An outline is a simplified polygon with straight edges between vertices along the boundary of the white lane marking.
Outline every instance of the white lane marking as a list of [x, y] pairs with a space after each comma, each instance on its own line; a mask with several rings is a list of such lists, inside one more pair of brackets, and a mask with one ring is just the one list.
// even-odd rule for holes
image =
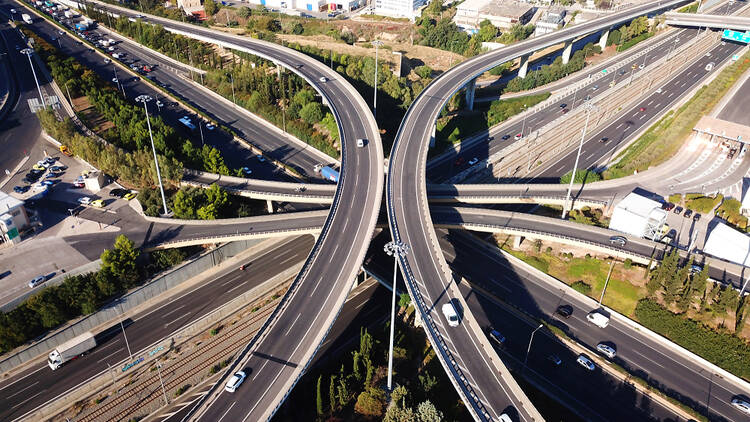
[[182, 305], [171, 311], [163, 315], [162, 314], [162, 318], [166, 317], [178, 311], [186, 306], [187, 305]]
[[181, 316], [170, 322], [165, 324], [165, 327], [167, 327], [172, 324], [183, 318], [190, 315], [188, 314], [190, 313], [186, 313]]
[[105, 360], [116, 354], [121, 351], [125, 349], [122, 348], [120, 348], [98, 360], [97, 363], [100, 363]]
[[24, 377], [19, 378], [8, 384], [0, 388], [0, 391], [30, 376], [38, 372], [47, 368], [47, 364], [38, 369], [23, 376]]
[[47, 390], [45, 389], [32, 396], [25, 400], [15, 405], [12, 409], [14, 409], [30, 401], [36, 397], [42, 394], [42, 393]]
[[285, 336], [287, 336], [298, 320], [300, 318], [301, 314], [300, 312], [298, 315], [289, 327], [285, 334]]
[[234, 287], [226, 292], [226, 293], [230, 293], [235, 290], [239, 288], [243, 287], [246, 282], [243, 282]]
[[31, 388], [37, 384], [39, 384], [39, 381], [38, 381], [36, 382], [35, 382], [22, 389], [11, 395], [6, 397], [6, 399], [9, 399], [21, 393], [26, 390]]
[[217, 422], [221, 422], [228, 413], [234, 406], [236, 403], [236, 401], [230, 405], [230, 406], [222, 415], [217, 421]]
[[267, 364], [268, 364], [269, 360], [265, 360], [264, 364], [261, 367], [256, 373], [252, 380], [254, 380]]

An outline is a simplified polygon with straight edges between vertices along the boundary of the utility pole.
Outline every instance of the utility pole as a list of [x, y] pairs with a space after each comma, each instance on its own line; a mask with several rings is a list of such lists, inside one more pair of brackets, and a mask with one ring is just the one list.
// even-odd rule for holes
[[165, 401], [165, 405], [169, 404], [162, 378], [160, 370], [162, 365], [160, 365], [162, 364], [158, 362], [156, 366], [160, 382], [162, 388], [163, 396]]
[[160, 174], [160, 170], [159, 166], [151, 129], [149, 116], [147, 108], [147, 104], [152, 98], [147, 95], [141, 95], [136, 98], [136, 102], [142, 102], [144, 106], [151, 144], [154, 157], [157, 176], [159, 186], [163, 204], [164, 212], [163, 217], [169, 217], [170, 214], [167, 208], [165, 196], [162, 182]]
[[601, 308], [601, 306], [606, 290], [612, 271], [614, 263], [614, 261], [611, 261], [610, 266], [603, 290], [598, 304], [598, 308]]
[[532, 331], [528, 345], [525, 357], [524, 364], [524, 368], [526, 367], [533, 339], [536, 332], [537, 331], [543, 327], [543, 324], [539, 324], [537, 328]]
[[571, 195], [573, 183], [575, 179], [577, 169], [581, 153], [582, 148], [586, 133], [591, 111], [596, 108], [593, 104], [587, 102], [583, 104], [587, 113], [584, 127], [578, 149], [571, 177], [565, 202], [563, 207], [562, 214], [562, 219], [565, 219], [567, 214], [568, 208], [568, 204], [571, 199]]
[[231, 84], [232, 88], [233, 102], [236, 108], [236, 100], [234, 86], [233, 76], [230, 72], [228, 75], [230, 76]]
[[202, 129], [202, 118], [199, 122], [199, 130], [201, 138], [201, 146], [204, 146], [204, 137]]
[[392, 366], [393, 358], [394, 336], [395, 315], [396, 295], [396, 285], [398, 269], [397, 265], [399, 258], [405, 257], [409, 251], [409, 246], [399, 241], [390, 241], [384, 247], [384, 251], [390, 256], [394, 257], [393, 277], [392, 288], [392, 307], [391, 312], [389, 356], [388, 367], [387, 390], [392, 392]]
[[31, 57], [34, 51], [34, 50], [30, 48], [26, 48], [20, 51], [23, 54], [27, 55], [30, 65], [35, 81], [40, 96], [40, 100], [41, 102], [43, 107], [47, 107], [46, 106], [42, 92], [36, 75], [34, 67], [32, 62]]
[[381, 41], [377, 40], [372, 43], [376, 48], [375, 64], [374, 79], [374, 87], [373, 110], [373, 116], [376, 120], [377, 114], [377, 94], [378, 72], [378, 48], [384, 44]]
[[120, 319], [119, 321], [123, 335], [129, 355], [130, 362], [134, 361], [133, 360], [131, 349], [130, 350], [129, 344], [125, 331], [123, 322], [124, 314], [123, 309], [122, 311], [121, 301], [117, 301], [119, 302], [118, 304], [120, 312]]

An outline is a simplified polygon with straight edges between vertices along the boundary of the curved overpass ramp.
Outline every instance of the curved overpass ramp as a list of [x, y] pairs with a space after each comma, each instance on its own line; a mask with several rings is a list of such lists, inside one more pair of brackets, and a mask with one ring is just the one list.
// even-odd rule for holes
[[[539, 421], [541, 417], [504, 366], [471, 315], [455, 285], [455, 280], [440, 249], [428, 205], [426, 182], [426, 162], [429, 143], [438, 114], [453, 94], [484, 72], [500, 64], [553, 45], [598, 31], [602, 31], [648, 13], [681, 5], [688, 1], [679, 0], [647, 3], [584, 24], [561, 30], [484, 54], [463, 62], [434, 80], [418, 97], [407, 112], [392, 148], [386, 189], [389, 225], [394, 240], [407, 244], [412, 252], [398, 260], [410, 294], [425, 323], [425, 330], [451, 380], [476, 420], [496, 420], [510, 406], [522, 421]], [[448, 301], [460, 303], [465, 312], [463, 323], [456, 327], [449, 327], [438, 309]]]
[[[243, 351], [227, 373], [243, 368], [253, 369], [249, 379], [255, 388], [244, 388], [235, 395], [221, 394], [224, 380], [220, 379], [212, 390], [191, 412], [189, 418], [215, 421], [221, 417], [235, 421], [257, 421], [270, 419], [301, 376], [338, 315], [366, 253], [376, 222], [381, 200], [384, 172], [382, 164], [383, 150], [376, 124], [367, 106], [354, 88], [342, 77], [313, 58], [273, 43], [223, 33], [150, 15], [142, 20], [162, 25], [169, 31], [192, 38], [253, 54], [288, 68], [306, 80], [319, 92], [334, 114], [342, 140], [342, 164], [338, 186], [319, 237], [295, 281], [257, 335]], [[136, 16], [136, 11], [96, 2], [101, 7], [124, 16]], [[356, 148], [356, 138], [368, 139], [367, 148]]]

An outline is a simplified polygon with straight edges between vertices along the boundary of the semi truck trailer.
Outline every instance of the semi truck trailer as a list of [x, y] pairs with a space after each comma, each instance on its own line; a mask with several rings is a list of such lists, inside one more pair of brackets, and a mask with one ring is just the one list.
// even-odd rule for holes
[[63, 343], [49, 353], [48, 358], [48, 366], [54, 371], [67, 362], [75, 358], [92, 349], [96, 346], [96, 341], [94, 336], [91, 332], [87, 332]]

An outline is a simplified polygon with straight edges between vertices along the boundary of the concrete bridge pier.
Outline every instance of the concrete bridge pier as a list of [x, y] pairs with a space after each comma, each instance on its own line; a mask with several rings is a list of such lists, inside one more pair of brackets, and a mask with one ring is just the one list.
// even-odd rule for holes
[[429, 146], [430, 148], [435, 147], [436, 137], [436, 125], [437, 124], [433, 123], [432, 128], [432, 132], [431, 134]]
[[465, 97], [468, 110], [473, 110], [474, 100], [475, 96], [476, 78], [469, 81], [465, 87]]
[[269, 214], [273, 214], [274, 213], [274, 209], [273, 202], [272, 200], [267, 200], [267, 210]]
[[519, 78], [523, 78], [527, 75], [528, 69], [528, 63], [530, 56], [531, 55], [525, 55], [520, 57], [520, 66], [518, 72], [518, 76]]
[[514, 235], [513, 248], [515, 249], [519, 249], [524, 239], [524, 237], [519, 235], [515, 236]]
[[573, 43], [572, 40], [569, 40], [565, 42], [565, 46], [562, 55], [562, 63], [567, 65], [569, 61], [571, 56]]
[[606, 30], [602, 31], [599, 42], [600, 47], [603, 51], [606, 47], [606, 45], [608, 38], [609, 33], [611, 28]]

